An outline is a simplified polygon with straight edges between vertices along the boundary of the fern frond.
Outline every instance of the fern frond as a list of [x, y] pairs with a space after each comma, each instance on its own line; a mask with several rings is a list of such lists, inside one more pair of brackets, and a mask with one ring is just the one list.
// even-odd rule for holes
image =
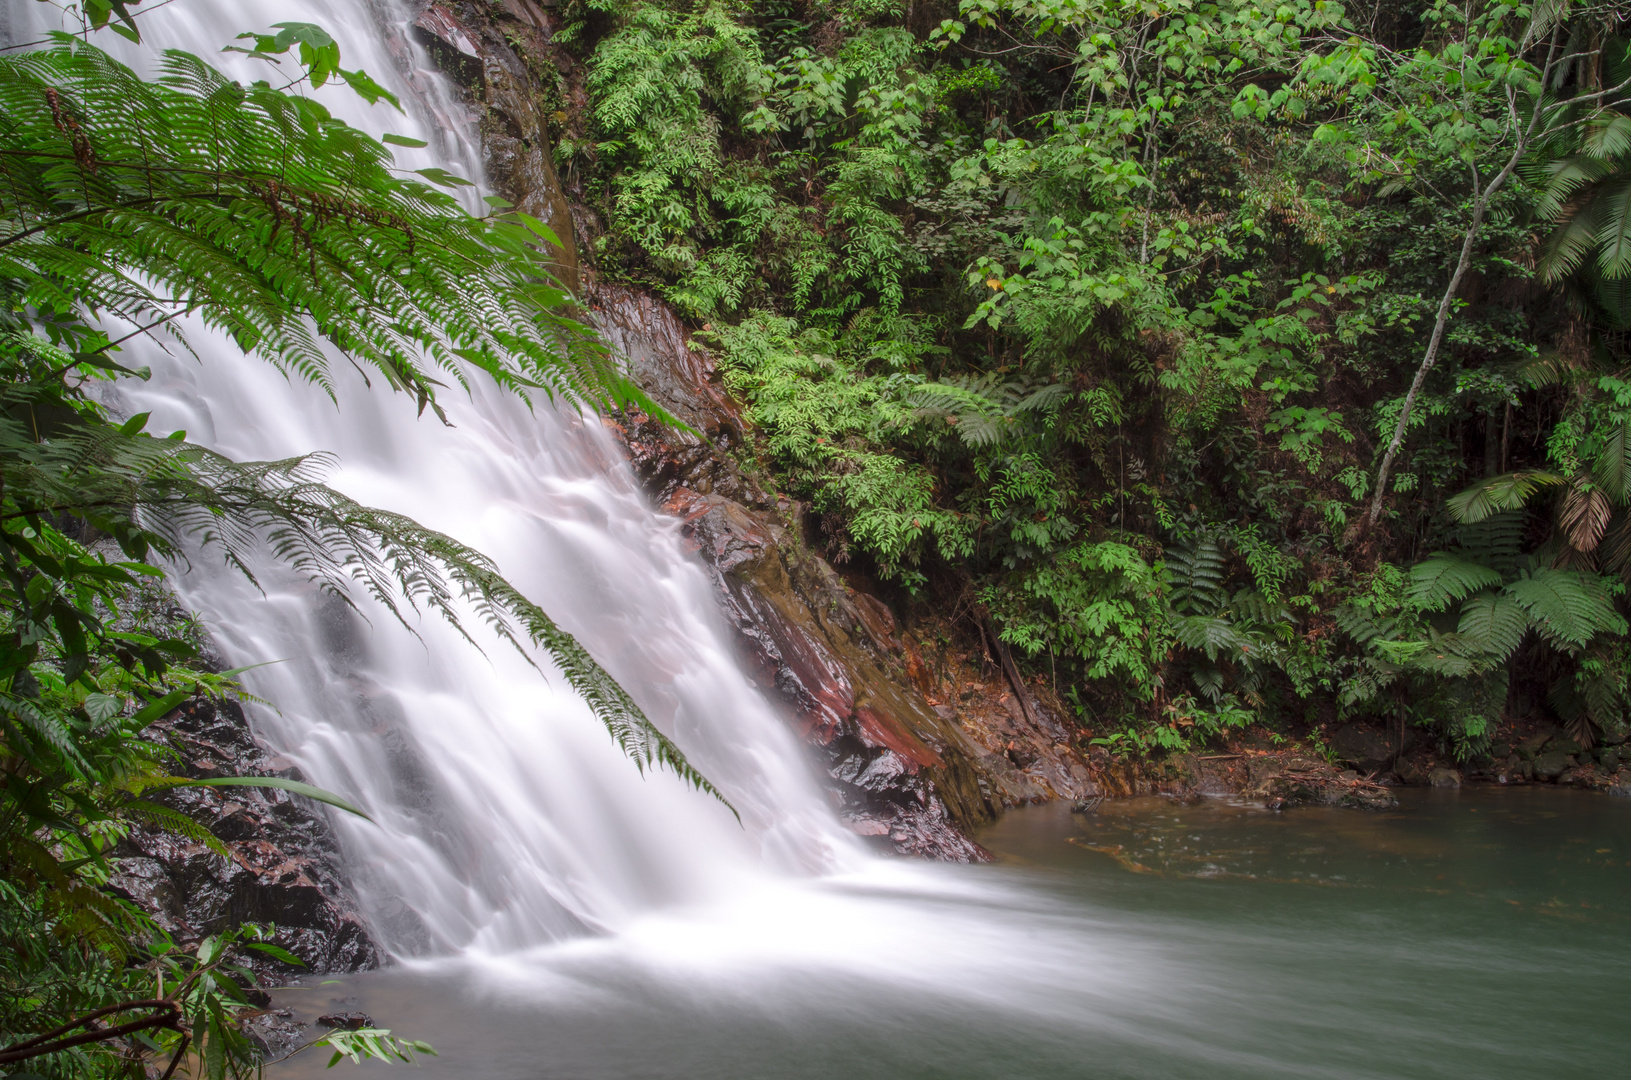
[[172, 808], [146, 800], [127, 801], [119, 808], [123, 816], [157, 827], [195, 841], [224, 858], [229, 858], [230, 854], [224, 843], [204, 826], [190, 817]]
[[1625, 634], [1627, 623], [1619, 614], [1601, 578], [1594, 574], [1569, 570], [1541, 569], [1506, 586], [1505, 592], [1522, 605], [1532, 618], [1534, 627], [1541, 636], [1556, 647], [1571, 654], [1577, 652], [1599, 633]]
[[1366, 645], [1393, 632], [1395, 620], [1378, 618], [1368, 610], [1353, 603], [1344, 603], [1332, 609], [1331, 614], [1339, 629], [1358, 644]]
[[1238, 653], [1248, 641], [1227, 619], [1214, 616], [1192, 615], [1174, 619], [1171, 624], [1174, 637], [1186, 647], [1203, 651], [1209, 660], [1216, 660], [1220, 652]]
[[1488, 478], [1450, 498], [1446, 504], [1455, 521], [1471, 524], [1483, 521], [1500, 513], [1522, 509], [1532, 495], [1545, 488], [1565, 483], [1565, 478], [1555, 473], [1533, 470], [1514, 472]]
[[1457, 554], [1487, 566], [1504, 577], [1508, 577], [1515, 573], [1524, 560], [1526, 517], [1521, 511], [1505, 511], [1477, 521], [1461, 525], [1455, 533], [1461, 549]]
[[1207, 533], [1193, 538], [1188, 544], [1169, 547], [1164, 554], [1164, 575], [1170, 587], [1169, 595], [1174, 609], [1182, 612], [1213, 613], [1224, 607], [1228, 600], [1225, 584], [1227, 569], [1225, 553], [1216, 539]]
[[553, 278], [548, 230], [522, 215], [480, 219], [469, 216], [450, 195], [397, 174], [385, 146], [333, 118], [317, 102], [259, 84], [243, 88], [188, 53], [165, 53], [159, 81], [145, 80], [92, 45], [64, 42], [56, 47], [0, 57], [0, 126], [7, 134], [0, 165], [0, 276], [9, 310], [112, 315], [143, 327], [187, 312], [281, 369], [329, 388], [329, 345], [429, 408], [445, 378], [463, 386], [476, 370], [523, 396], [535, 391], [576, 404], [610, 408], [625, 403], [631, 388], [607, 350], [567, 313], [566, 295]]
[[1513, 597], [1489, 593], [1480, 593], [1469, 598], [1463, 603], [1457, 632], [1470, 648], [1502, 661], [1510, 657], [1521, 642], [1530, 625], [1530, 618], [1524, 607]]
[[1480, 590], [1499, 586], [1502, 581], [1501, 575], [1487, 566], [1447, 552], [1437, 552], [1410, 569], [1405, 592], [1411, 603], [1422, 610], [1437, 611]]
[[[7, 496], [21, 516], [72, 514], [117, 538], [137, 558], [150, 549], [175, 560], [192, 545], [215, 552], [253, 580], [250, 555], [263, 540], [277, 558], [341, 601], [354, 606], [353, 589], [369, 596], [410, 629], [406, 613], [429, 609], [470, 640], [459, 611], [467, 604], [497, 636], [523, 652], [528, 642], [546, 652], [637, 767], [660, 764], [715, 797], [722, 797], [578, 642], [501, 576], [483, 555], [405, 516], [364, 506], [320, 483], [328, 462], [322, 454], [277, 461], [238, 463], [180, 439], [158, 439], [108, 424], [83, 424], [65, 428], [47, 442], [35, 442], [32, 433], [7, 416], [0, 416], [0, 473]], [[0, 402], [26, 400], [28, 387], [0, 387]]]
[[1296, 616], [1287, 606], [1264, 596], [1258, 589], [1240, 589], [1231, 600], [1228, 610], [1235, 618], [1265, 625], [1282, 625], [1294, 622]]

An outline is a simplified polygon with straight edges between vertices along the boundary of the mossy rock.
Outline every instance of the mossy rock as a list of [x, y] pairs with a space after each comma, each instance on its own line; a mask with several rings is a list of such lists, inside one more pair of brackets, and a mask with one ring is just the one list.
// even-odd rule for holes
[[1560, 751], [1549, 749], [1535, 757], [1533, 764], [1534, 770], [1534, 776], [1538, 779], [1552, 780], [1564, 773], [1573, 763], [1568, 755]]

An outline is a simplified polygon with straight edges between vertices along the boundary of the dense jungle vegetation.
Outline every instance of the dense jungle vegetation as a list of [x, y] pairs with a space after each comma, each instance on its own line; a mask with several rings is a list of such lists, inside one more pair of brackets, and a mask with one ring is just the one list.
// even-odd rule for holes
[[1428, 728], [1457, 758], [1477, 757], [1502, 715], [1555, 717], [1583, 740], [1624, 727], [1630, 670], [1625, 585], [1631, 574], [1631, 67], [1624, 5], [1556, 0], [1284, 0], [572, 0], [563, 41], [586, 66], [587, 109], [560, 111], [559, 166], [605, 223], [591, 250], [601, 273], [656, 286], [698, 328], [757, 427], [751, 454], [817, 515], [824, 552], [942, 611], [986, 612], [1032, 673], [1047, 673], [1100, 738], [1124, 750], [1178, 750], [1258, 718], [1286, 732], [1353, 716]]

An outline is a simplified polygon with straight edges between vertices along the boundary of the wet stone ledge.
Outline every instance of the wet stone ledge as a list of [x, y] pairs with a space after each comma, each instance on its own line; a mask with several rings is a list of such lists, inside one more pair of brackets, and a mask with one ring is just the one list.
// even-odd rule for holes
[[[203, 841], [156, 827], [138, 827], [120, 841], [114, 852], [111, 889], [142, 906], [179, 943], [190, 945], [204, 936], [243, 922], [276, 925], [275, 941], [317, 972], [357, 971], [379, 967], [382, 957], [356, 910], [355, 898], [340, 871], [337, 846], [325, 816], [308, 802], [281, 789], [231, 788], [173, 788], [148, 797], [196, 821], [228, 849], [225, 859]], [[275, 776], [304, 780], [290, 762], [275, 756], [253, 736], [237, 702], [193, 702], [147, 729], [146, 737], [171, 745], [181, 756], [177, 774], [197, 779], [237, 776]], [[295, 969], [258, 955], [250, 964], [272, 980]]]

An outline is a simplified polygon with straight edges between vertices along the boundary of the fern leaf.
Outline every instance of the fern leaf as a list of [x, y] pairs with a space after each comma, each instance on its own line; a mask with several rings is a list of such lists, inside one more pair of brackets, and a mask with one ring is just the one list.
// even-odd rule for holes
[[1391, 621], [1379, 619], [1369, 610], [1351, 603], [1340, 604], [1332, 610], [1331, 614], [1339, 629], [1359, 644], [1366, 645], [1392, 632], [1392, 627], [1384, 624]]
[[1437, 611], [1480, 590], [1499, 586], [1503, 580], [1500, 574], [1484, 565], [1446, 552], [1437, 552], [1410, 569], [1405, 592], [1409, 601], [1422, 610]]
[[1526, 609], [1538, 633], [1553, 645], [1569, 653], [1577, 652], [1599, 633], [1625, 634], [1627, 627], [1625, 620], [1619, 615], [1601, 578], [1594, 574], [1568, 570], [1543, 569], [1509, 584], [1505, 591]]
[[1564, 483], [1566, 479], [1555, 473], [1531, 470], [1514, 472], [1488, 478], [1449, 499], [1447, 505], [1453, 518], [1459, 522], [1476, 523], [1503, 512], [1522, 509], [1533, 494], [1543, 488]]
[[1220, 652], [1236, 653], [1248, 642], [1227, 619], [1212, 616], [1192, 615], [1173, 619], [1172, 624], [1173, 632], [1178, 641], [1186, 647], [1203, 651], [1209, 660], [1216, 660]]
[[[158, 439], [109, 424], [69, 425], [44, 443], [6, 414], [0, 417], [0, 478], [19, 515], [69, 515], [81, 518], [125, 544], [175, 559], [192, 544], [214, 551], [253, 580], [250, 556], [263, 542], [277, 558], [341, 601], [354, 605], [353, 590], [361, 590], [408, 627], [407, 612], [429, 609], [470, 640], [459, 611], [467, 603], [498, 637], [522, 651], [529, 642], [546, 652], [639, 768], [661, 764], [700, 789], [724, 799], [576, 640], [504, 579], [482, 554], [405, 516], [361, 505], [320, 482], [329, 460], [319, 455], [276, 461], [238, 463], [180, 439]], [[0, 405], [29, 401], [33, 387], [0, 385]], [[7, 708], [28, 719], [27, 704], [7, 702]]]
[[1506, 660], [1517, 648], [1529, 627], [1530, 618], [1523, 606], [1513, 597], [1489, 593], [1482, 593], [1471, 597], [1462, 604], [1458, 633], [1471, 648], [1502, 661]]
[[1487, 566], [1504, 577], [1512, 576], [1524, 561], [1526, 516], [1521, 511], [1505, 511], [1472, 523], [1463, 524], [1456, 533], [1461, 549], [1456, 554]]
[[170, 807], [147, 800], [131, 800], [120, 807], [120, 812], [127, 817], [177, 834], [192, 840], [204, 846], [214, 853], [223, 857], [230, 857], [228, 850], [222, 841], [196, 820]]

